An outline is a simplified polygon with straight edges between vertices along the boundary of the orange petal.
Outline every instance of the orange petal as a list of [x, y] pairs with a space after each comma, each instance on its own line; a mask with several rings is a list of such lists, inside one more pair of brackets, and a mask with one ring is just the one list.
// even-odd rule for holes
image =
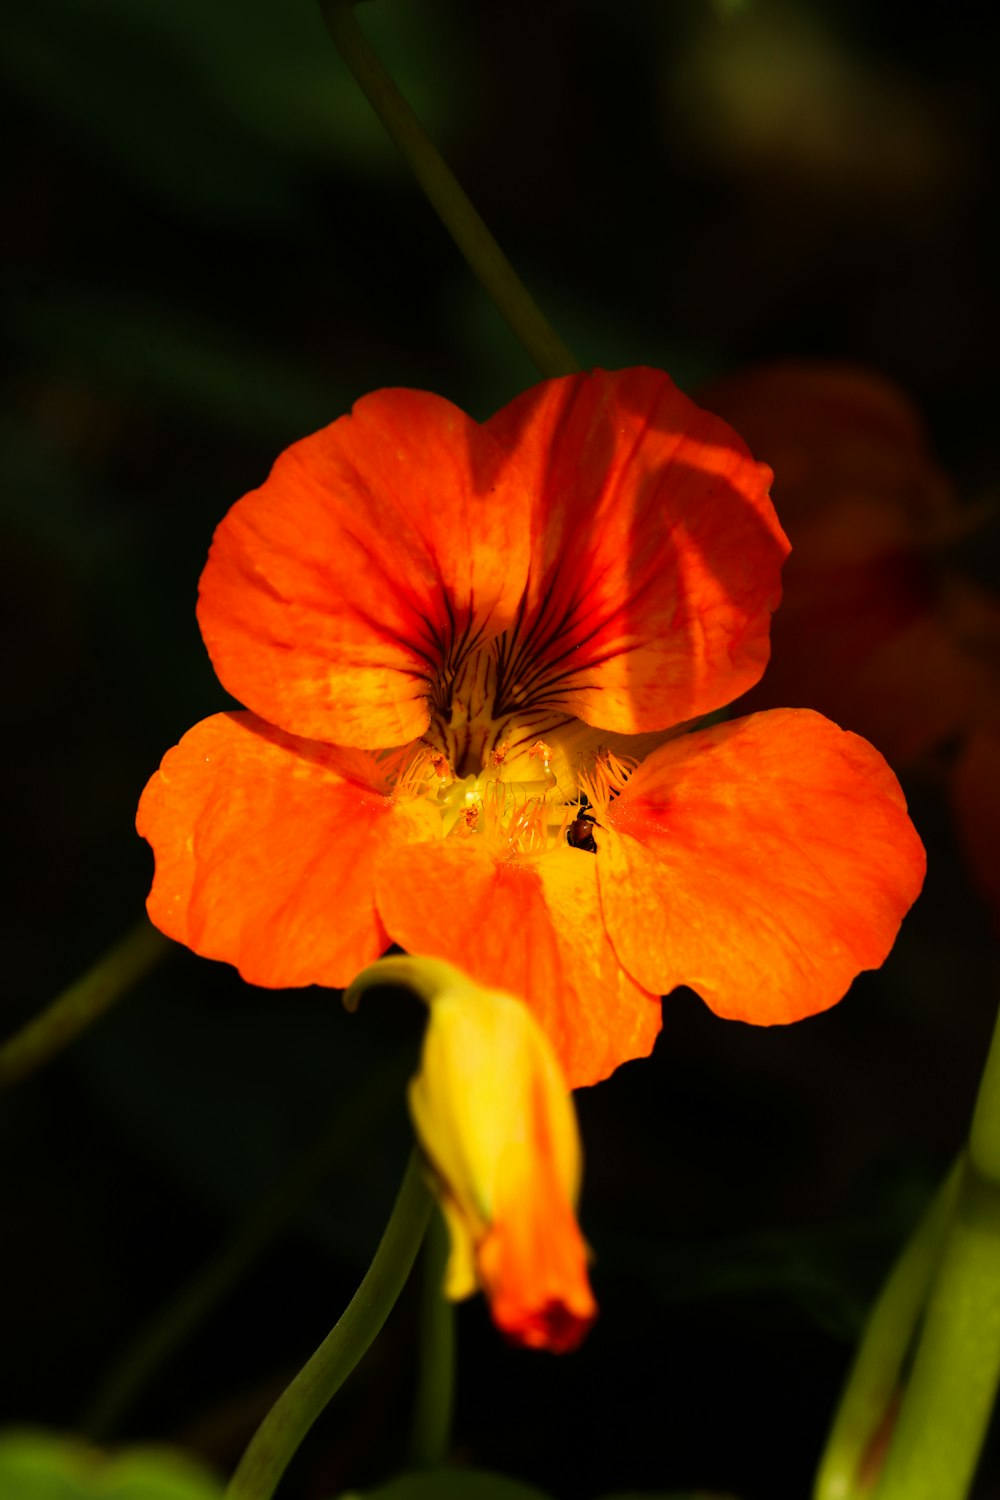
[[457, 649], [481, 632], [488, 637], [510, 624], [528, 572], [524, 497], [507, 497], [516, 476], [503, 477], [504, 456], [485, 430], [444, 399], [419, 391], [383, 390], [358, 401], [352, 413], [285, 451], [262, 486], [239, 501], [219, 525], [200, 585], [199, 623], [215, 668], [227, 690], [269, 721], [302, 736], [371, 748], [404, 744], [424, 733], [429, 720], [427, 695], [430, 683]]
[[518, 398], [489, 421], [487, 428], [511, 453], [532, 498], [532, 565], [525, 611], [517, 629], [527, 666], [558, 687], [561, 705], [590, 724], [625, 733], [662, 729], [724, 705], [757, 681], [767, 660], [769, 616], [779, 600], [779, 571], [788, 548], [766, 493], [770, 473], [753, 461], [743, 441], [720, 420], [699, 409], [661, 372], [641, 368], [611, 373], [599, 371], [541, 383]]
[[478, 1246], [477, 1268], [495, 1323], [510, 1339], [524, 1346], [565, 1353], [578, 1346], [597, 1316], [597, 1307], [588, 1280], [586, 1247], [566, 1192], [551, 1167], [551, 1144], [538, 1131], [545, 1119], [541, 1111], [535, 1110], [535, 1138], [529, 1145], [530, 1161], [523, 1152], [511, 1152], [497, 1183], [492, 1223]]
[[597, 836], [601, 899], [610, 935], [622, 962], [641, 985], [664, 993], [679, 985], [691, 986], [717, 1014], [760, 1024], [790, 1022], [835, 1004], [858, 972], [882, 963], [922, 882], [926, 860], [895, 777], [871, 745], [810, 711], [777, 709], [676, 738], [652, 754], [600, 816]]
[[658, 1001], [625, 974], [610, 945], [601, 920], [594, 855], [566, 847], [533, 860], [501, 859], [478, 847], [474, 838], [391, 849], [382, 854], [377, 881], [378, 910], [393, 941], [410, 951], [456, 963], [478, 982], [517, 994], [525, 1000], [552, 1043], [571, 1088], [597, 1082], [626, 1060], [650, 1054], [662, 1020]]
[[155, 878], [147, 904], [150, 918], [162, 931], [202, 955], [233, 963], [247, 981], [271, 988], [319, 983], [340, 988], [389, 944], [374, 904], [374, 865], [379, 846], [414, 835], [417, 811], [397, 806], [381, 791], [378, 768], [372, 757], [290, 737], [248, 713], [218, 714], [196, 725], [165, 758], [143, 793], [137, 818], [137, 830], [152, 844], [156, 858]]

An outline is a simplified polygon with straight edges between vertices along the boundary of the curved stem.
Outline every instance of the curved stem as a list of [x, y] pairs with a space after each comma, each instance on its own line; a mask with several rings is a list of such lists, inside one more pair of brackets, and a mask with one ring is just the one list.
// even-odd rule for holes
[[320, 0], [321, 12], [330, 35], [354, 77], [478, 280], [543, 376], [556, 376], [574, 372], [581, 368], [534, 301], [366, 39], [353, 12], [352, 0]]
[[427, 1226], [433, 1199], [425, 1181], [418, 1151], [414, 1148], [387, 1227], [363, 1281], [334, 1328], [289, 1385], [261, 1423], [226, 1490], [226, 1500], [270, 1500], [284, 1472], [312, 1424], [361, 1359], [381, 1329], [405, 1284]]
[[956, 1201], [963, 1163], [961, 1155], [944, 1181], [893, 1268], [871, 1312], [843, 1392], [815, 1482], [812, 1500], [852, 1500], [864, 1491], [864, 1464], [891, 1409], [900, 1381], [900, 1374], [939, 1259]]
[[328, 1129], [206, 1263], [170, 1298], [124, 1353], [99, 1386], [79, 1427], [93, 1441], [102, 1441], [114, 1430], [153, 1376], [231, 1293], [347, 1154], [355, 1151], [398, 1093], [412, 1067], [408, 1057], [393, 1059], [360, 1094], [352, 1096], [338, 1111]]
[[933, 1285], [912, 1370], [876, 1491], [877, 1500], [965, 1500], [971, 1485], [1000, 1382], [1000, 1024], [998, 1020], [980, 1089], [972, 1126], [969, 1153], [959, 1186], [957, 1201]]
[[144, 916], [96, 965], [59, 995], [46, 1009], [0, 1046], [0, 1090], [15, 1084], [47, 1062], [101, 1016], [166, 954], [170, 945]]
[[443, 1295], [443, 1280], [450, 1247], [447, 1227], [442, 1212], [433, 1212], [424, 1247], [419, 1376], [410, 1445], [410, 1460], [414, 1467], [431, 1466], [441, 1463], [447, 1455], [453, 1410], [455, 1359], [454, 1306]]

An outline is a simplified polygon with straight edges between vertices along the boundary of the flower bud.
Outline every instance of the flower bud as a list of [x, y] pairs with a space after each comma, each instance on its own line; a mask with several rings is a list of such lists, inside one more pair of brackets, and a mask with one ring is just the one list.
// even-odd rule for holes
[[450, 1234], [451, 1248], [443, 1293], [454, 1301], [483, 1289], [497, 1327], [516, 1344], [562, 1352], [578, 1346], [598, 1312], [587, 1278], [587, 1250], [574, 1214], [581, 1173], [581, 1151], [574, 1106], [553, 1049], [526, 1006], [511, 995], [480, 987], [451, 966], [435, 960], [392, 958], [365, 971], [362, 982], [398, 982], [410, 985], [427, 1001], [430, 1013], [419, 1071], [409, 1085], [409, 1109]]

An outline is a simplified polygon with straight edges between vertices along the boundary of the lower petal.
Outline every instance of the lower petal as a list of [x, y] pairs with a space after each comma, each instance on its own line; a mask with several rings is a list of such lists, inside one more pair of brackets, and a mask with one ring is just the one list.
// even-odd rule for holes
[[383, 850], [377, 877], [377, 909], [392, 940], [410, 951], [451, 961], [480, 983], [523, 996], [554, 1046], [571, 1088], [598, 1082], [625, 1061], [650, 1054], [662, 1021], [657, 999], [624, 972], [609, 942], [601, 917], [594, 855], [568, 847], [531, 860], [499, 858], [477, 846], [474, 837]]
[[678, 985], [690, 986], [720, 1015], [760, 1024], [789, 1022], [826, 1009], [843, 995], [858, 972], [882, 964], [922, 883], [926, 860], [894, 775], [873, 746], [809, 710], [778, 710], [737, 720], [673, 740], [653, 753], [601, 815], [598, 834], [601, 901], [609, 933], [622, 963], [641, 985], [664, 994]]
[[379, 846], [417, 835], [412, 815], [383, 792], [375, 758], [287, 735], [249, 712], [218, 714], [196, 725], [165, 758], [143, 792], [136, 827], [155, 849], [156, 871], [147, 907], [154, 925], [203, 956], [232, 962], [247, 981], [270, 988], [314, 983], [342, 988], [389, 944], [374, 903], [374, 857]]

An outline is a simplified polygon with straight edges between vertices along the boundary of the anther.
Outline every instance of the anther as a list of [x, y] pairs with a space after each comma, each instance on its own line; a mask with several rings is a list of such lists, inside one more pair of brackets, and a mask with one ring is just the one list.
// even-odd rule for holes
[[441, 752], [434, 752], [429, 759], [433, 773], [443, 782], [453, 780], [453, 773], [448, 758]]

